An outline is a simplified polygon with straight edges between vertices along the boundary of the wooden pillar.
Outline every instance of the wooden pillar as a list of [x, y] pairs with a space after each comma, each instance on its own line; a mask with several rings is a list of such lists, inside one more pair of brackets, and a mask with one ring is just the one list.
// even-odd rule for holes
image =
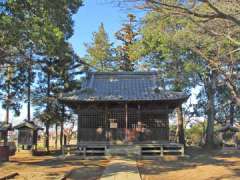
[[104, 109], [104, 117], [105, 115], [104, 119], [104, 123], [105, 123], [104, 127], [105, 131], [105, 135], [106, 141], [110, 141], [109, 137], [110, 129], [107, 125], [108, 125], [108, 106], [109, 105], [105, 104]]
[[[136, 140], [141, 141], [142, 141], [142, 131], [141, 133], [142, 129], [142, 124], [141, 113], [141, 106], [139, 103], [137, 106], [137, 128], [141, 131], [138, 131], [138, 139]], [[140, 122], [141, 124], [141, 126], [139, 126], [138, 122]]]
[[167, 110], [166, 117], [166, 122], [167, 126], [166, 124], [167, 132], [167, 134], [166, 134], [168, 142], [170, 139], [170, 132], [169, 119], [169, 115], [171, 111], [169, 107], [169, 105], [167, 105], [166, 110], [167, 108], [166, 112]]
[[163, 145], [160, 145], [160, 155], [161, 157], [164, 156], [164, 150]]
[[181, 156], [184, 156], [184, 145], [182, 145], [181, 148]]
[[141, 105], [139, 103], [137, 106], [137, 115], [138, 121], [141, 121]]
[[125, 103], [125, 142], [128, 143], [128, 105], [129, 104]]
[[[78, 123], [77, 128], [78, 126], [77, 131], [77, 144], [79, 144], [80, 140], [80, 123], [81, 119], [79, 118], [81, 117], [80, 114], [81, 113], [79, 110], [78, 115]], [[64, 139], [64, 134], [62, 138]], [[63, 143], [63, 142], [62, 141], [62, 143]]]

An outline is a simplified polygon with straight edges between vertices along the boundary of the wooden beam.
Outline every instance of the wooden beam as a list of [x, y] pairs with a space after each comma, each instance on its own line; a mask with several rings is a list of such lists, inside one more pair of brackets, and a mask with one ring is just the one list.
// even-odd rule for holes
[[105, 123], [104, 128], [105, 128], [107, 132], [105, 132], [105, 137], [106, 141], [109, 141], [109, 127], [107, 126], [108, 124], [108, 106], [105, 102], [104, 110], [105, 122], [104, 120]]
[[125, 134], [125, 140], [127, 144], [128, 142], [128, 105], [129, 104], [125, 103], [125, 129], [126, 127]]

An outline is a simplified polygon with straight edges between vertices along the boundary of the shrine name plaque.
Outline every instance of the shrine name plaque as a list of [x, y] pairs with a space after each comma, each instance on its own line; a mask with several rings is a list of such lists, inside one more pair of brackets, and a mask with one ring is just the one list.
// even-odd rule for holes
[[116, 122], [111, 122], [110, 124], [110, 128], [114, 128], [112, 129], [117, 128], [117, 126], [118, 126]]

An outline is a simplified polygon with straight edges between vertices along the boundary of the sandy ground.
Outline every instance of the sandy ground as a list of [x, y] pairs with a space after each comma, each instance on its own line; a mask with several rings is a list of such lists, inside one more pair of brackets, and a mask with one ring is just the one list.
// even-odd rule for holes
[[28, 154], [23, 154], [19, 153], [15, 156], [10, 158], [10, 162], [0, 164], [0, 177], [7, 175], [14, 172], [21, 174], [14, 179], [21, 180], [33, 180], [31, 179], [38, 180], [58, 180], [62, 178], [67, 172], [72, 172], [68, 179], [71, 180], [83, 179], [86, 180], [94, 180], [99, 179], [108, 162], [107, 160], [81, 160], [69, 158], [65, 159], [66, 160], [61, 159], [57, 159], [54, 157], [50, 156], [38, 157], [34, 157]]
[[169, 160], [165, 161], [159, 160], [145, 160], [139, 161], [139, 170], [141, 174], [143, 180], [240, 180], [240, 151], [236, 152], [227, 152], [229, 153], [217, 151], [209, 153], [210, 152], [205, 152], [198, 150], [190, 153], [190, 157], [182, 159], [177, 160]]
[[[240, 151], [224, 153], [219, 151], [207, 152], [200, 150], [192, 150], [187, 154], [191, 154], [189, 157], [177, 160], [169, 158], [166, 160], [157, 159], [153, 160], [142, 160], [138, 161], [139, 169], [143, 180], [240, 180]], [[59, 159], [52, 156], [34, 157], [29, 154], [18, 154], [11, 158], [9, 163], [0, 163], [0, 177], [17, 171], [20, 175], [15, 178], [19, 180], [50, 180], [61, 179], [65, 173], [72, 172], [68, 180], [94, 180], [99, 179], [109, 161], [107, 160], [80, 160], [75, 158]]]

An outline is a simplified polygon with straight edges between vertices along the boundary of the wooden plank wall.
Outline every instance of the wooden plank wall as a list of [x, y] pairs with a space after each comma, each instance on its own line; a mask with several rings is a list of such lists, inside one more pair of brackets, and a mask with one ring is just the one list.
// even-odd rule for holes
[[[113, 143], [120, 142], [125, 140], [125, 135], [127, 132], [128, 142], [154, 141], [166, 140], [167, 141], [169, 137], [169, 130], [168, 111], [164, 111], [163, 109], [151, 108], [153, 107], [137, 109], [130, 106], [128, 113], [128, 129], [126, 132], [125, 113], [123, 106], [115, 106], [99, 109], [101, 108], [91, 106], [85, 109], [79, 110], [78, 135], [78, 141], [109, 141]], [[110, 128], [110, 121], [117, 123], [117, 128]], [[141, 126], [139, 126], [139, 122], [141, 122]]]

